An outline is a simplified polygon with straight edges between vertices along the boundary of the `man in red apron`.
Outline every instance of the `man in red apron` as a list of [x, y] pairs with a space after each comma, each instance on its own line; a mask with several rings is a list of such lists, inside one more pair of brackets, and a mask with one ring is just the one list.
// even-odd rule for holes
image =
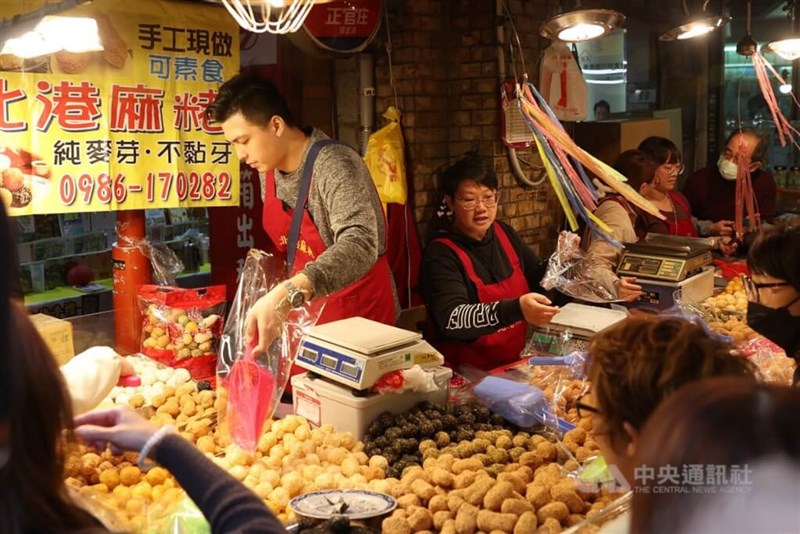
[[315, 297], [326, 297], [326, 303], [318, 324], [357, 315], [391, 325], [395, 322], [396, 300], [391, 274], [385, 254], [385, 218], [375, 186], [360, 156], [346, 145], [332, 141], [317, 129], [304, 130], [297, 126], [283, 98], [270, 81], [240, 74], [223, 84], [214, 103], [207, 108], [210, 118], [221, 125], [226, 138], [235, 148], [239, 159], [257, 169], [261, 175], [264, 198], [263, 226], [271, 240], [274, 252], [285, 255], [287, 266], [287, 279], [259, 300], [248, 313], [246, 332], [248, 337], [256, 341], [255, 352], [264, 352], [278, 335], [287, 315]]

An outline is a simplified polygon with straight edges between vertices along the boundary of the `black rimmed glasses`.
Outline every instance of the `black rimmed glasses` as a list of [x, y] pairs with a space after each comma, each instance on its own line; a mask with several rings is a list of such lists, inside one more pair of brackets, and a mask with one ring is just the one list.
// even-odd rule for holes
[[760, 302], [760, 289], [774, 288], [792, 285], [788, 282], [757, 283], [756, 284], [748, 275], [742, 275], [742, 280], [747, 299], [752, 302]]
[[579, 418], [583, 418], [588, 417], [595, 414], [600, 414], [600, 411], [595, 407], [587, 404], [582, 401], [588, 396], [588, 393], [578, 399], [578, 400], [575, 404]]

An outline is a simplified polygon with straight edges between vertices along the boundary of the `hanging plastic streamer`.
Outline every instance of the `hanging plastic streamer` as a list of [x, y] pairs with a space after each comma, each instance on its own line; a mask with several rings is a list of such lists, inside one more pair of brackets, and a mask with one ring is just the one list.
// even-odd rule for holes
[[[787, 145], [787, 140], [800, 150], [800, 133], [783, 114], [780, 109], [771, 83], [769, 79], [769, 72], [771, 72], [778, 82], [782, 85], [786, 85], [787, 82], [766, 59], [760, 52], [755, 52], [751, 57], [757, 80], [762, 94], [769, 108], [774, 123], [777, 129], [782, 148]], [[793, 92], [789, 92], [790, 95], [795, 105], [800, 107], [798, 101]]]
[[757, 232], [760, 227], [760, 214], [758, 208], [756, 195], [752, 183], [752, 178], [750, 170], [751, 159], [747, 155], [747, 148], [743, 136], [739, 136], [740, 143], [737, 149], [738, 156], [737, 163], [737, 172], [735, 196], [735, 213], [734, 226], [737, 239], [742, 239], [745, 233], [745, 227], [744, 222], [746, 218], [748, 225], [747, 231]]
[[594, 174], [615, 192], [634, 205], [658, 218], [664, 219], [660, 212], [654, 205], [625, 183], [627, 179], [614, 169], [585, 151], [574, 142], [543, 98], [532, 84], [526, 82], [524, 85], [517, 85], [517, 91], [522, 96], [517, 100], [521, 111], [536, 139], [539, 152], [551, 184], [573, 231], [578, 229], [578, 218], [583, 219], [590, 231], [618, 247], [623, 247], [611, 236], [611, 229], [592, 213], [597, 208], [598, 194], [586, 174], [584, 167]]

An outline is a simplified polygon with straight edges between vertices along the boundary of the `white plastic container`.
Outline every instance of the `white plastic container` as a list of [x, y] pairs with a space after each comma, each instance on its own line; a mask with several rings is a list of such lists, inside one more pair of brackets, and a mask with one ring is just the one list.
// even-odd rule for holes
[[364, 397], [355, 396], [352, 389], [323, 378], [310, 378], [307, 373], [292, 376], [291, 380], [293, 395], [294, 413], [304, 417], [315, 427], [327, 423], [332, 424], [337, 431], [348, 431], [353, 433], [357, 439], [363, 439], [370, 424], [383, 412], [402, 413], [412, 408], [418, 403], [425, 401], [444, 404], [448, 400], [450, 379], [453, 371], [445, 366], [435, 369], [435, 382], [442, 385], [438, 390], [427, 393], [408, 392], [397, 394], [370, 394]]

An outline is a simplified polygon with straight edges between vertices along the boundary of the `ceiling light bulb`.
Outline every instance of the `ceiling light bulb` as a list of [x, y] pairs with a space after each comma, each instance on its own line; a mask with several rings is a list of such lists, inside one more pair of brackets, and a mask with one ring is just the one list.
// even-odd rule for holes
[[691, 25], [686, 31], [676, 37], [680, 40], [690, 39], [699, 36], [707, 34], [715, 30], [717, 27], [709, 25], [704, 22], [700, 22]]
[[778, 41], [770, 42], [767, 46], [768, 51], [774, 52], [782, 58], [791, 61], [800, 58], [800, 38], [792, 38]]
[[268, 0], [270, 5], [275, 8], [280, 8], [284, 7], [284, 1], [282, 0]]
[[602, 25], [591, 23], [580, 23], [563, 30], [558, 34], [558, 39], [562, 41], [575, 42], [584, 41], [598, 37], [604, 34], [606, 30]]
[[792, 89], [792, 84], [788, 83], [784, 84], [779, 85], [779, 92], [783, 94], [787, 94], [791, 93]]

